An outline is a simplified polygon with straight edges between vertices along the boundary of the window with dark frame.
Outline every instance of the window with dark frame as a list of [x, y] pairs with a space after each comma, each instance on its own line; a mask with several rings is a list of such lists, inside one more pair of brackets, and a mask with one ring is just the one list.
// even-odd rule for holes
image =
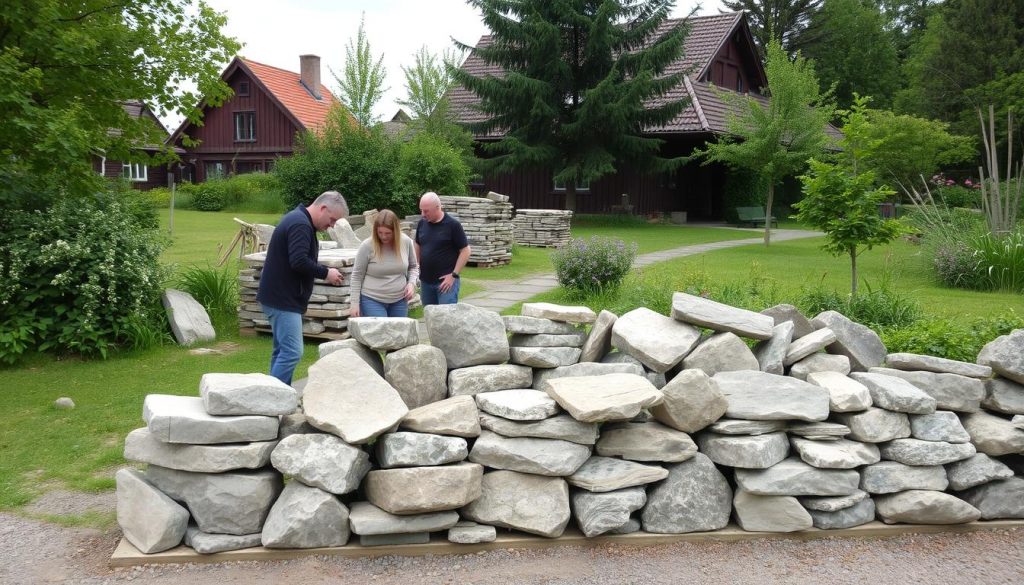
[[248, 96], [250, 91], [249, 86], [249, 81], [241, 81], [239, 83], [237, 95], [240, 96]]
[[255, 112], [234, 112], [234, 140], [237, 142], [252, 142], [256, 140], [255, 129]]

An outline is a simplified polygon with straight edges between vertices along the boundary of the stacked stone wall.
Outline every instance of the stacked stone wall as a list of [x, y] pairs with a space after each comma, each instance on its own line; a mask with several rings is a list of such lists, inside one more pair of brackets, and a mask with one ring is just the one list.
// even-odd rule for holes
[[570, 231], [573, 212], [568, 210], [522, 209], [517, 209], [513, 220], [515, 239], [516, 244], [531, 247], [561, 247], [568, 243], [571, 237]]
[[874, 332], [831, 310], [808, 319], [786, 304], [757, 314], [677, 292], [668, 316], [641, 307], [622, 315], [541, 303], [524, 304], [521, 316], [504, 316], [466, 304], [426, 307], [424, 320], [431, 343], [421, 343], [413, 319], [358, 318], [348, 321], [352, 339], [324, 343], [301, 392], [263, 374], [205, 374], [196, 397], [148, 395], [142, 415], [147, 424], [126, 437], [125, 458], [150, 467], [117, 472], [118, 520], [129, 542], [146, 554], [185, 544], [202, 553], [249, 547], [300, 548], [349, 545], [358, 536], [359, 546], [427, 542], [433, 533], [454, 543], [484, 542], [509, 529], [555, 539], [571, 527], [588, 537], [641, 531], [668, 534], [716, 531], [733, 522], [746, 531], [775, 532], [847, 528], [878, 520], [886, 523], [951, 524], [1024, 516], [1024, 329], [991, 341], [972, 363], [888, 351]]
[[469, 264], [473, 266], [490, 267], [508, 264], [511, 260], [511, 250], [513, 242], [512, 207], [505, 196], [493, 193], [486, 197], [440, 196], [444, 211], [455, 216], [462, 224], [471, 248]]

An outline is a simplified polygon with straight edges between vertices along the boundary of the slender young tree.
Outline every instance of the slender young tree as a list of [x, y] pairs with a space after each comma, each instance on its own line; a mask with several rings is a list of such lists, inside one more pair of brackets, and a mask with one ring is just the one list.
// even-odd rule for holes
[[453, 84], [452, 71], [458, 67], [462, 52], [455, 50], [448, 50], [439, 58], [424, 46], [414, 56], [414, 64], [410, 67], [402, 67], [406, 82], [407, 99], [397, 101], [401, 105], [407, 107], [411, 111], [413, 119], [410, 125], [414, 132], [426, 134], [439, 138], [460, 153], [465, 162], [472, 167], [476, 165], [472, 144], [472, 135], [453, 120], [450, 111], [447, 93]]
[[732, 11], [746, 11], [749, 16], [752, 35], [763, 52], [771, 41], [778, 41], [788, 52], [793, 53], [815, 38], [814, 31], [810, 26], [811, 18], [821, 7], [822, 0], [724, 0], [722, 4]]
[[356, 38], [350, 38], [346, 46], [346, 57], [343, 72], [340, 76], [332, 68], [331, 72], [339, 87], [339, 94], [343, 103], [361, 124], [368, 127], [376, 121], [372, 110], [387, 89], [384, 85], [386, 70], [383, 64], [383, 53], [375, 60], [365, 30], [365, 14], [363, 14]]
[[476, 77], [463, 69], [453, 71], [455, 81], [480, 98], [479, 107], [488, 118], [470, 129], [480, 132], [503, 132], [503, 139], [483, 145], [492, 171], [507, 172], [521, 168], [551, 169], [556, 183], [565, 184], [566, 208], [575, 209], [577, 184], [591, 182], [627, 165], [644, 170], [665, 170], [682, 161], [660, 157], [661, 140], [642, 134], [645, 128], [669, 122], [685, 107], [685, 101], [659, 99], [682, 82], [683, 73], [665, 74], [666, 67], [681, 57], [685, 32], [683, 25], [664, 26], [674, 3], [670, 0], [521, 0], [469, 0], [483, 15], [483, 20], [492, 32], [490, 44], [474, 48], [475, 55], [486, 63], [502, 67], [505, 75]]
[[[694, 152], [694, 158], [703, 158], [705, 163], [720, 162], [735, 168], [749, 169], [764, 177], [768, 185], [765, 203], [766, 218], [771, 218], [775, 185], [785, 177], [793, 175], [803, 170], [809, 159], [823, 152], [829, 141], [826, 128], [835, 110], [829, 93], [822, 94], [811, 64], [798, 55], [792, 62], [779, 43], [773, 40], [767, 47], [766, 73], [770, 98], [767, 106], [763, 106], [752, 97], [722, 91], [722, 96], [738, 114], [730, 114], [728, 121], [729, 134], [722, 136], [720, 140]], [[770, 245], [771, 234], [770, 221], [765, 221], [764, 244]]]

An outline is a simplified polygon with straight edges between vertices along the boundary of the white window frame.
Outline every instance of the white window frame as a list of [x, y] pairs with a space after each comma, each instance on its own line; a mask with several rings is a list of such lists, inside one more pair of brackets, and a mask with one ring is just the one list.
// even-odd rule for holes
[[[584, 181], [576, 183], [576, 192], [589, 192], [591, 187], [589, 181]], [[552, 179], [553, 187], [554, 191], [558, 192], [562, 192], [566, 191], [566, 187], [564, 183], [561, 183], [554, 179]]]
[[122, 176], [132, 182], [146, 182], [148, 179], [148, 168], [145, 164], [134, 162], [122, 162]]
[[[234, 142], [256, 142], [256, 131], [255, 133], [256, 118], [255, 111], [240, 111], [234, 113]], [[249, 120], [248, 129], [248, 137], [242, 137], [242, 130], [245, 129], [245, 120]]]

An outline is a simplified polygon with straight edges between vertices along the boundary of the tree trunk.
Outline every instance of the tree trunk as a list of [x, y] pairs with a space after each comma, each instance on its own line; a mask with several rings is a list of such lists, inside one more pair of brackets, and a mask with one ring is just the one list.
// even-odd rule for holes
[[764, 243], [766, 246], [770, 246], [771, 236], [771, 223], [772, 209], [774, 194], [774, 180], [770, 178], [767, 197], [765, 208], [765, 220]]
[[573, 211], [575, 216], [576, 206], [576, 186], [574, 181], [566, 185], [565, 196], [565, 209], [568, 210]]
[[857, 292], [857, 274], [856, 259], [857, 255], [855, 246], [850, 246], [849, 251], [851, 262], [851, 300], [856, 300]]

